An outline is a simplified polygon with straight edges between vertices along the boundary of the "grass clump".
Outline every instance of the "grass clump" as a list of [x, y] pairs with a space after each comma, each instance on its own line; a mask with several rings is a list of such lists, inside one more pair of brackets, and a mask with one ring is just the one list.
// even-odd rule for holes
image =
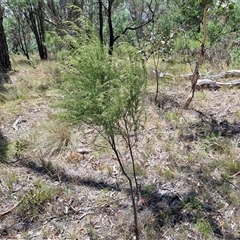
[[57, 196], [61, 193], [61, 189], [52, 187], [43, 182], [39, 181], [38, 181], [34, 183], [34, 188], [31, 190], [24, 196], [20, 206], [19, 205], [18, 213], [22, 218], [37, 219], [44, 213], [46, 212], [49, 205], [47, 204], [55, 200]]
[[212, 230], [211, 226], [207, 220], [202, 218], [199, 218], [197, 221], [196, 225], [198, 230], [201, 234], [208, 239], [210, 239], [210, 236], [212, 236]]
[[57, 120], [51, 120], [53, 121], [49, 122], [43, 124], [39, 126], [32, 132], [30, 137], [32, 143], [30, 147], [31, 147], [32, 151], [45, 156], [51, 156], [56, 155], [64, 151], [68, 146], [71, 142], [71, 131], [69, 125], [63, 122], [55, 121]]

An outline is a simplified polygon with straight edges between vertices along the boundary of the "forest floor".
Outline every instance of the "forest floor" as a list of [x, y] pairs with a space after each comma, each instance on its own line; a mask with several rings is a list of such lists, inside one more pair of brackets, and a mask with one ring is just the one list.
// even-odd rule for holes
[[[55, 115], [54, 104], [60, 96], [55, 86], [61, 79], [61, 67], [54, 61], [34, 62], [30, 65], [16, 56], [13, 65], [14, 71], [10, 73], [10, 82], [0, 87], [0, 113], [1, 132], [0, 151], [1, 155], [0, 168], [0, 239], [76, 239], [85, 240], [89, 239], [122, 240], [133, 239], [133, 217], [128, 185], [119, 168], [118, 163], [104, 140], [89, 126], [73, 127], [59, 120]], [[143, 129], [139, 134], [139, 140], [135, 154], [138, 179], [141, 186], [141, 199], [138, 205], [138, 214], [141, 240], [172, 239], [240, 239], [240, 89], [225, 87], [215, 91], [204, 89], [196, 92], [195, 97], [188, 111], [182, 108], [189, 91], [189, 81], [179, 76], [191, 72], [188, 66], [162, 62], [160, 68], [174, 76], [161, 78], [159, 104], [154, 104], [155, 84], [154, 75], [150, 70], [151, 62], [149, 62], [149, 84], [146, 102], [146, 121]], [[129, 155], [122, 145], [126, 167], [131, 175], [131, 165]], [[86, 149], [86, 154], [81, 154], [81, 149]]]

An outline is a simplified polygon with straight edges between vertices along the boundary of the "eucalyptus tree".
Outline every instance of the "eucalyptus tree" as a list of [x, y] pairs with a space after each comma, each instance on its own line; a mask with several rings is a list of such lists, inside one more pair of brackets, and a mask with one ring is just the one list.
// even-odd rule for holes
[[213, 9], [212, 7], [209, 12], [210, 18], [208, 27], [209, 31], [208, 37], [211, 51], [206, 52], [212, 64], [216, 64], [220, 65], [219, 63], [220, 61], [226, 63], [227, 65], [231, 64], [237, 64], [240, 62], [239, 59], [240, 53], [239, 49], [240, 43], [240, 27], [239, 23], [240, 19], [240, 5], [239, 1], [223, 1], [216, 4]]
[[[26, 52], [26, 41], [24, 44], [24, 39], [26, 36], [24, 32], [28, 32], [27, 27], [29, 27], [34, 36], [36, 42], [39, 55], [41, 59], [47, 59], [47, 49], [45, 45], [46, 35], [46, 23], [44, 17], [44, 15], [43, 0], [29, 0], [31, 1], [24, 0], [20, 1], [12, 0], [6, 0], [8, 8], [11, 10], [10, 15], [11, 13], [14, 18], [15, 16], [15, 23], [18, 27], [18, 29], [22, 33], [18, 34], [18, 39], [22, 38], [22, 46]], [[25, 25], [25, 21], [26, 22], [28, 26]]]
[[[137, 43], [140, 44], [141, 40], [144, 39], [149, 32], [147, 30], [147, 26], [152, 24], [149, 24], [154, 22], [152, 20], [158, 20], [160, 17], [158, 10], [160, 6], [164, 5], [164, 2], [159, 3], [156, 1], [135, 0], [134, 0], [130, 1], [127, 1], [128, 7], [129, 5], [129, 10], [132, 22], [134, 26], [137, 26], [135, 31]], [[154, 19], [154, 16], [159, 16], [155, 18], [157, 19]]]
[[4, 14], [4, 8], [1, 1], [0, 2], [0, 71], [4, 72], [8, 72], [6, 71], [11, 70], [11, 64], [8, 51], [8, 47], [6, 37], [4, 28], [3, 24]]
[[67, 12], [67, 1], [62, 0], [58, 1], [54, 0], [45, 0], [47, 1], [42, 1], [44, 9], [44, 17], [46, 22], [53, 26], [57, 29], [62, 27], [62, 23], [66, 20]]
[[35, 37], [38, 49], [39, 55], [42, 60], [47, 59], [48, 55], [47, 53], [47, 49], [45, 44], [46, 36], [46, 25], [44, 19], [44, 6], [42, 0], [34, 0], [30, 2], [26, 1], [24, 6], [23, 13]]
[[207, 39], [208, 31], [207, 27], [208, 17], [208, 10], [213, 3], [213, 0], [203, 0], [198, 4], [200, 5], [202, 9], [203, 18], [203, 39], [202, 37], [200, 48], [198, 60], [197, 60], [193, 74], [191, 78], [191, 87], [190, 92], [185, 103], [183, 107], [186, 109], [188, 108], [193, 98], [195, 93], [196, 85], [200, 75], [199, 72], [199, 68], [200, 68], [202, 64], [204, 59], [205, 47]]
[[11, 51], [16, 54], [20, 52], [24, 55], [25, 55], [28, 60], [30, 59], [30, 54], [29, 54], [31, 42], [31, 30], [21, 10], [19, 5], [15, 4], [11, 4], [11, 2], [7, 0], [6, 5], [8, 12], [6, 19], [7, 19], [7, 31], [9, 43], [11, 47]]

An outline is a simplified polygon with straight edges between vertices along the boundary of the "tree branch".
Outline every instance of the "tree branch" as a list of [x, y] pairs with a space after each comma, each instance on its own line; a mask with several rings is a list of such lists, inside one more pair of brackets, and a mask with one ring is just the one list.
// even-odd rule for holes
[[125, 28], [120, 35], [119, 35], [114, 38], [114, 43], [119, 37], [120, 39], [120, 36], [125, 34], [128, 30], [132, 30], [130, 31], [136, 30], [148, 24], [153, 21], [155, 16], [154, 12], [151, 8], [152, 0], [151, 0], [150, 4], [148, 6], [149, 9], [152, 14], [152, 17], [146, 22], [138, 26], [134, 27], [130, 27], [130, 26]]

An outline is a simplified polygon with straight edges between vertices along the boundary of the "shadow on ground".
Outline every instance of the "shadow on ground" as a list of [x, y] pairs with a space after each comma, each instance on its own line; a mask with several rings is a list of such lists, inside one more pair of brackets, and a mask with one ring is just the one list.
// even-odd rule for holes
[[7, 157], [8, 145], [9, 145], [8, 140], [3, 134], [0, 130], [0, 162], [5, 162], [7, 161]]
[[1, 71], [0, 72], [0, 85], [4, 84], [5, 83], [9, 83], [10, 82], [10, 78], [8, 74]]
[[221, 137], [230, 138], [235, 136], [236, 135], [240, 134], [240, 122], [229, 122], [228, 120], [224, 119], [218, 119], [201, 113], [199, 114], [200, 118], [197, 122], [189, 124], [185, 129], [184, 134], [180, 134], [180, 139], [183, 140], [194, 141], [202, 138], [213, 137]]
[[[145, 210], [150, 210], [154, 216], [153, 221], [149, 222], [151, 228], [153, 228], [161, 235], [161, 231], [162, 227], [172, 228], [172, 227], [183, 224], [190, 227], [190, 224], [198, 224], [200, 220], [206, 222], [211, 229], [211, 231], [218, 239], [239, 239], [229, 233], [222, 231], [220, 220], [218, 221], [219, 212], [214, 201], [207, 201], [206, 203], [201, 200], [201, 194], [199, 194], [194, 190], [185, 191], [184, 193], [177, 193], [171, 188], [171, 183], [168, 188], [159, 185], [143, 186], [141, 193], [141, 200], [138, 205], [138, 212], [143, 214]], [[36, 173], [50, 177], [50, 179], [67, 183], [71, 183], [85, 186], [99, 190], [108, 189], [116, 191], [121, 191], [121, 189], [116, 185], [101, 181], [97, 181], [76, 176], [71, 176], [65, 173], [64, 169], [54, 169], [50, 162], [37, 163], [26, 159], [22, 159], [17, 162], [22, 165], [20, 166], [26, 167]], [[200, 170], [196, 176], [197, 179], [205, 184], [207, 189], [211, 189], [214, 186], [222, 185], [222, 181], [218, 181], [213, 179], [205, 179], [205, 176]], [[27, 223], [27, 228], [33, 223]], [[121, 204], [119, 204], [118, 209], [122, 208]], [[123, 189], [128, 193], [129, 193], [128, 189]]]
[[179, 96], [172, 95], [168, 95], [165, 93], [160, 92], [158, 95], [156, 102], [155, 99], [155, 93], [150, 92], [149, 94], [148, 92], [148, 97], [149, 101], [155, 104], [160, 109], [164, 111], [166, 111], [170, 110], [174, 108], [180, 108], [181, 106], [179, 102]]
[[192, 224], [197, 224], [201, 221], [204, 221], [211, 228], [211, 232], [219, 239], [239, 239], [230, 233], [222, 232], [221, 222], [217, 220], [219, 215], [218, 211], [214, 205], [214, 203], [204, 203], [198, 200], [198, 194], [193, 190], [190, 191], [182, 195], [177, 194], [173, 194], [169, 191], [167, 192], [156, 187], [151, 193], [148, 191], [143, 190], [141, 194], [143, 198], [141, 202], [138, 206], [138, 212], [150, 209], [154, 216], [155, 221], [150, 224], [153, 224], [155, 228], [161, 232], [161, 228], [164, 226], [171, 228], [178, 224], [183, 224], [186, 226]]
[[46, 175], [52, 179], [53, 180], [55, 180], [66, 183], [73, 183], [75, 184], [93, 188], [99, 190], [106, 189], [110, 189], [116, 191], [121, 191], [121, 189], [115, 184], [110, 184], [106, 182], [102, 181], [96, 181], [93, 179], [83, 177], [79, 176], [73, 176], [69, 174], [67, 174], [63, 168], [58, 167], [54, 167], [51, 162], [52, 161], [43, 161], [39, 164], [33, 161], [27, 159], [23, 159], [19, 161], [18, 161], [21, 165], [30, 169], [36, 173], [44, 175]]

